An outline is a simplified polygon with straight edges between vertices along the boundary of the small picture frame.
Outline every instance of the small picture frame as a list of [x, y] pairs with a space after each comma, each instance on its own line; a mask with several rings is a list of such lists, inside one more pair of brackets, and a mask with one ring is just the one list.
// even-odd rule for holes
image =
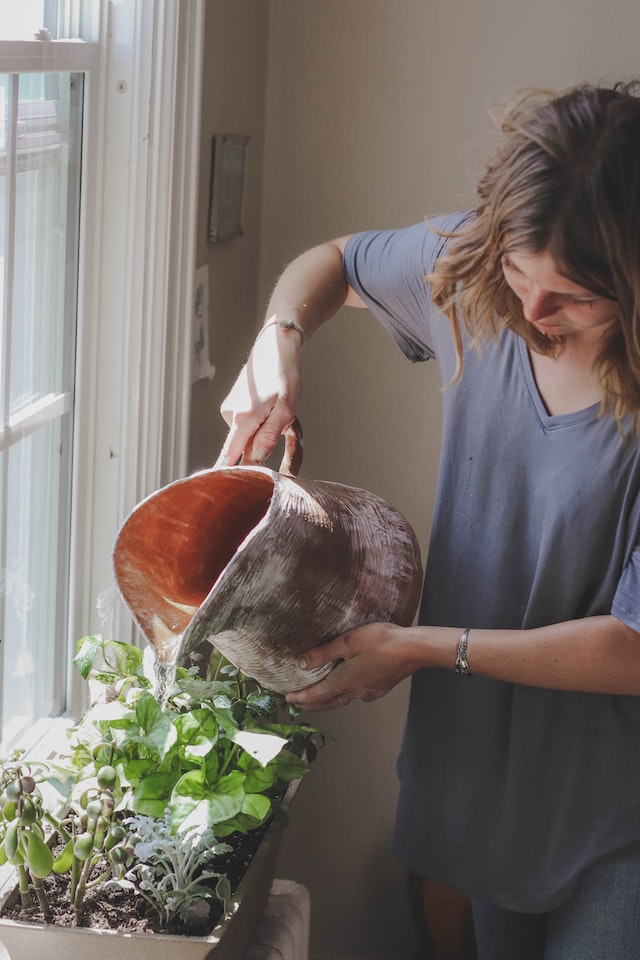
[[248, 136], [225, 134], [218, 134], [213, 137], [208, 235], [208, 241], [212, 243], [228, 240], [243, 235], [242, 215], [244, 180], [247, 147], [249, 140]]

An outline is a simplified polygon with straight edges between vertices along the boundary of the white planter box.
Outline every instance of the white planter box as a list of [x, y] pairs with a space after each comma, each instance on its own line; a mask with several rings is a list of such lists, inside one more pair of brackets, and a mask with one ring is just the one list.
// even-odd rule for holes
[[[209, 936], [202, 937], [156, 934], [121, 933], [117, 931], [24, 922], [0, 918], [0, 940], [13, 960], [112, 960], [204, 960], [241, 960], [251, 939], [254, 927], [262, 915], [268, 899], [284, 826], [276, 821], [270, 827], [239, 885], [233, 898], [231, 912], [221, 920]], [[289, 788], [282, 804], [286, 810], [290, 805], [300, 782], [296, 781]], [[17, 886], [0, 906], [18, 897]]]

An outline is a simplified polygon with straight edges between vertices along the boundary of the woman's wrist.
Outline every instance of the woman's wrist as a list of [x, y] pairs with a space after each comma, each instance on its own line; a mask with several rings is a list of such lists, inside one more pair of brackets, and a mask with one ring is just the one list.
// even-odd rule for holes
[[[412, 673], [419, 669], [437, 667], [453, 671], [461, 672], [457, 667], [458, 658], [461, 653], [461, 643], [463, 632], [462, 628], [452, 627], [423, 626], [408, 627], [407, 644], [407, 658], [414, 665]], [[468, 645], [469, 633], [466, 637]]]
[[256, 342], [268, 328], [276, 326], [285, 331], [291, 331], [300, 336], [300, 345], [304, 347], [305, 339], [305, 332], [302, 326], [294, 319], [287, 317], [280, 317], [272, 316], [265, 322], [256, 337]]

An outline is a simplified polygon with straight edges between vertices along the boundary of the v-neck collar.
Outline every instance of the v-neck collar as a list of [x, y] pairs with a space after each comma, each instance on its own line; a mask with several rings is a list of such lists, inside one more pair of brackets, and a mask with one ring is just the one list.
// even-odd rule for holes
[[517, 347], [520, 364], [527, 390], [537, 418], [543, 430], [549, 431], [596, 419], [599, 417], [600, 403], [595, 403], [585, 408], [571, 413], [554, 415], [549, 414], [537, 386], [527, 345], [522, 338], [514, 333], [517, 343]]

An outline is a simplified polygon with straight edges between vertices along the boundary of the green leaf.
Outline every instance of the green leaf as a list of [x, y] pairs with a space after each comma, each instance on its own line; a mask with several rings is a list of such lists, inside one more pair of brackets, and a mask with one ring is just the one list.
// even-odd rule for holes
[[47, 782], [62, 797], [67, 797], [71, 790], [74, 779], [74, 774], [73, 770], [57, 764], [50, 762], [50, 770], [46, 778]]
[[233, 699], [227, 692], [216, 695], [213, 699], [213, 706], [229, 712], [229, 716], [232, 716], [232, 707]]
[[239, 729], [239, 725], [234, 718], [231, 709], [226, 706], [220, 707], [215, 705], [210, 708], [212, 713], [215, 717], [224, 735], [231, 738], [234, 733]]
[[228, 837], [232, 834], [238, 832], [246, 834], [260, 826], [263, 821], [258, 821], [253, 817], [240, 813], [225, 822], [216, 825], [216, 834], [221, 838]]
[[208, 806], [205, 800], [190, 803], [187, 798], [176, 798], [176, 800], [170, 804], [171, 823], [176, 833], [181, 833], [195, 828], [197, 829], [206, 826], [210, 826], [208, 818]]
[[253, 768], [245, 770], [245, 789], [251, 793], [259, 793], [267, 791], [279, 778], [278, 772], [271, 766], [263, 767], [257, 763]]
[[216, 895], [223, 903], [225, 913], [229, 912], [231, 905], [231, 899], [232, 891], [230, 882], [226, 876], [221, 876], [215, 888]]
[[244, 730], [235, 731], [231, 739], [260, 763], [265, 766], [277, 756], [287, 744], [287, 740], [274, 734], [268, 733]]
[[103, 643], [101, 636], [96, 635], [94, 636], [87, 636], [81, 639], [78, 644], [78, 651], [76, 655], [73, 659], [74, 664], [81, 674], [84, 680], [86, 680], [92, 668], [95, 658]]
[[207, 786], [202, 769], [194, 769], [181, 776], [173, 788], [172, 797], [172, 803], [175, 797], [180, 797], [189, 799], [195, 803], [204, 798], [207, 792]]
[[[99, 702], [88, 709], [85, 714], [79, 729], [86, 730], [89, 724], [94, 724], [105, 723], [105, 728], [100, 730], [100, 739], [104, 739], [105, 735], [109, 733], [112, 725], [119, 721], [126, 720], [130, 722], [134, 717], [133, 710], [118, 700], [114, 700], [106, 703]], [[88, 734], [85, 742], [90, 741]], [[92, 743], [95, 744], [95, 736]]]
[[141, 758], [126, 762], [120, 765], [125, 780], [133, 787], [136, 788], [142, 779], [149, 776], [157, 770], [157, 762], [149, 758]]
[[231, 706], [231, 713], [236, 723], [241, 727], [247, 714], [247, 706], [245, 702], [237, 699]]
[[239, 771], [234, 771], [226, 775], [212, 787], [206, 783], [202, 771], [191, 771], [180, 779], [174, 788], [171, 798], [171, 811], [174, 824], [180, 824], [201, 804], [200, 808], [205, 814], [205, 821], [215, 830], [216, 823], [229, 819], [241, 811], [245, 795], [244, 774]]
[[97, 681], [105, 686], [113, 686], [118, 683], [122, 679], [120, 675], [114, 672], [100, 670], [92, 673], [91, 678], [92, 681]]
[[204, 759], [204, 774], [207, 783], [214, 783], [219, 779], [220, 761], [217, 751], [213, 750]]
[[202, 702], [209, 700], [213, 702], [215, 698], [222, 695], [228, 699], [230, 704], [232, 696], [237, 692], [235, 690], [236, 684], [232, 684], [228, 681], [211, 681], [195, 678], [188, 678], [190, 679], [179, 680], [177, 684], [180, 690], [188, 694], [195, 699]]
[[270, 799], [259, 793], [246, 793], [244, 799], [241, 812], [246, 816], [249, 816], [262, 823], [269, 814], [271, 809], [271, 803]]
[[108, 665], [117, 671], [120, 677], [130, 677], [135, 676], [141, 670], [143, 661], [143, 650], [130, 644], [119, 641], [110, 640], [103, 643], [103, 651], [105, 660]]
[[250, 693], [247, 697], [247, 707], [254, 714], [275, 722], [277, 719], [277, 702], [274, 696], [269, 692], [262, 690], [258, 690]]
[[57, 874], [61, 874], [66, 872], [72, 868], [74, 856], [73, 847], [73, 840], [70, 840], [65, 846], [55, 859], [52, 866], [53, 872]]
[[230, 663], [227, 663], [221, 668], [220, 673], [223, 675], [235, 678], [238, 677], [239, 673], [240, 672], [236, 666]]
[[156, 818], [161, 819], [169, 802], [176, 783], [177, 773], [156, 773], [145, 777], [132, 792], [132, 800], [135, 812]]
[[142, 690], [136, 708], [136, 717], [145, 734], [145, 736], [138, 741], [154, 747], [162, 760], [166, 754], [177, 741], [177, 732], [170, 717], [163, 711], [153, 696], [147, 690]]
[[26, 862], [32, 874], [38, 878], [43, 878], [49, 875], [52, 871], [54, 860], [51, 849], [37, 833], [30, 832], [26, 842]]
[[268, 766], [277, 773], [277, 776], [287, 781], [293, 780], [309, 772], [309, 765], [302, 759], [288, 750], [283, 750]]
[[219, 734], [219, 724], [209, 709], [201, 708], [179, 716], [175, 721], [175, 725], [182, 754], [187, 757], [204, 757], [213, 749], [218, 740]]

